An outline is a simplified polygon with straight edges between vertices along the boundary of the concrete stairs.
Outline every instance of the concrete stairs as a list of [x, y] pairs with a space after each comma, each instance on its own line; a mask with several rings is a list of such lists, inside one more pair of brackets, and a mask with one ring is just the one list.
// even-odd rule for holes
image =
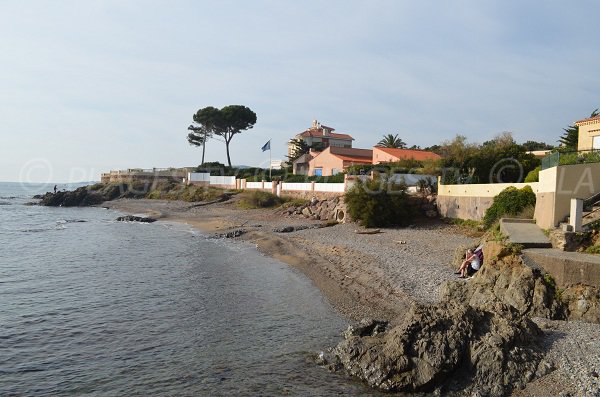
[[552, 244], [548, 238], [536, 224], [534, 220], [528, 219], [502, 218], [500, 221], [500, 231], [507, 236], [510, 243], [522, 245], [525, 248], [552, 248]]

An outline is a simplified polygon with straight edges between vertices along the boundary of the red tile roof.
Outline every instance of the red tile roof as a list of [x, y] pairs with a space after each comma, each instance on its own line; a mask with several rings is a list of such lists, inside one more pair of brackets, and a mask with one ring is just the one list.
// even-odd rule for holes
[[590, 121], [596, 121], [596, 120], [600, 121], [600, 116], [597, 116], [593, 117], [580, 120], [575, 122], [576, 125]]
[[372, 159], [363, 157], [354, 156], [334, 155], [338, 158], [344, 161], [357, 163], [372, 164]]
[[338, 147], [334, 147], [330, 146], [328, 149], [330, 153], [343, 161], [348, 162], [360, 163], [367, 164], [371, 164], [373, 156], [373, 151], [369, 149], [346, 148]]
[[390, 155], [399, 159], [404, 159], [425, 160], [436, 160], [442, 158], [437, 154], [432, 152], [420, 150], [391, 148], [379, 147], [376, 146], [375, 148], [384, 152]]
[[[310, 128], [299, 134], [298, 135], [305, 137], [324, 137], [324, 136], [323, 133], [323, 128]], [[331, 132], [326, 136], [325, 137], [328, 138], [341, 139], [350, 140], [354, 140], [350, 135], [344, 134], [340, 134]], [[327, 128], [331, 130], [333, 130], [332, 128], [326, 127]]]

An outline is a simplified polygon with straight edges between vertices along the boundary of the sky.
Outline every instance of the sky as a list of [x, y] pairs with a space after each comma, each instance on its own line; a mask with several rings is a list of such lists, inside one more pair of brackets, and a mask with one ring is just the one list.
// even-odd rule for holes
[[[100, 173], [114, 169], [195, 166], [201, 162], [201, 148], [188, 145], [186, 138], [193, 113], [206, 106], [245, 105], [257, 113], [256, 127], [235, 136], [230, 144], [233, 165], [268, 166], [269, 154], [259, 149], [271, 138], [272, 159], [285, 159], [287, 141], [310, 126], [313, 119], [355, 137], [354, 147], [371, 148], [385, 134], [397, 134], [409, 145], [428, 146], [463, 135], [473, 142], [484, 142], [505, 131], [511, 131], [517, 141], [538, 140], [555, 144], [563, 129], [600, 107], [600, 27], [596, 18], [600, 10], [599, 1], [353, 1], [222, 0], [216, 1], [93, 1], [4, 0], [0, 2], [0, 181], [45, 182], [70, 182], [100, 180]], [[225, 143], [213, 139], [206, 146], [206, 161], [226, 162]]]

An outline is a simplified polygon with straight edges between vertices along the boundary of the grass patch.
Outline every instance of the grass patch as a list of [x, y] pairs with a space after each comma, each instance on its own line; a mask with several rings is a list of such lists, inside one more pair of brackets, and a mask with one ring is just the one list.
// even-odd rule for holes
[[489, 240], [504, 244], [506, 242], [507, 238], [500, 230], [500, 226], [498, 222], [497, 222], [491, 226], [488, 230], [486, 237]]
[[189, 202], [198, 202], [214, 200], [223, 195], [224, 191], [223, 189], [200, 186], [188, 185], [189, 186], [164, 184], [164, 185], [159, 184], [145, 196], [149, 199], [173, 200], [177, 200]]
[[311, 200], [299, 198], [286, 197], [282, 197], [283, 205], [284, 208], [295, 207], [301, 207], [309, 204]]
[[262, 191], [253, 191], [251, 192], [246, 192], [242, 193], [241, 198], [238, 203], [241, 208], [246, 209], [269, 208], [281, 205], [284, 202], [281, 198], [271, 193]]

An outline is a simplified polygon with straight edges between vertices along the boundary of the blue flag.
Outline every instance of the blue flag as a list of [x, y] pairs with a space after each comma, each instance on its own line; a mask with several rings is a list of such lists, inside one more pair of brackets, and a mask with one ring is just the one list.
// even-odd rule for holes
[[261, 148], [263, 152], [267, 150], [270, 150], [270, 140], [263, 146], [261, 147], [263, 148]]

